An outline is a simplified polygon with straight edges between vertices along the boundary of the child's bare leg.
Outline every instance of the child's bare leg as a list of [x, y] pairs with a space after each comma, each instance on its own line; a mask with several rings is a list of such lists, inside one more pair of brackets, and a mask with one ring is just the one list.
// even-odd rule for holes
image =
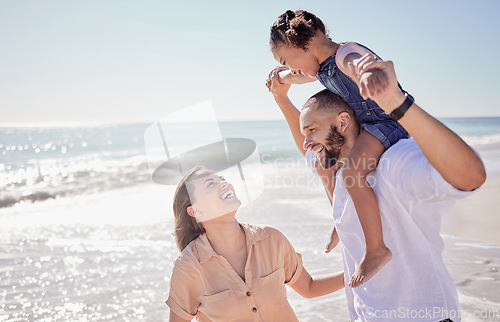
[[383, 266], [391, 259], [392, 255], [391, 251], [384, 245], [381, 219], [377, 199], [372, 189], [367, 182], [367, 176], [376, 166], [384, 150], [384, 146], [379, 140], [369, 133], [363, 130], [354, 145], [342, 174], [345, 186], [354, 204], [364, 233], [366, 245], [365, 254], [356, 271], [351, 278], [349, 285], [352, 287], [356, 287], [367, 281], [377, 273], [379, 269]]
[[330, 237], [330, 241], [329, 242], [326, 246], [325, 249], [325, 253], [329, 253], [332, 249], [336, 247], [340, 240], [340, 239], [337, 232], [335, 226]]

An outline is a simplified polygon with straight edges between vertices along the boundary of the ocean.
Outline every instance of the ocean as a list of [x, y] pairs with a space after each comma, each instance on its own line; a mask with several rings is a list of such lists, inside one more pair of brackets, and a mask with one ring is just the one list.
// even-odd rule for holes
[[[0, 127], [0, 208], [9, 207], [23, 201], [36, 201], [110, 190], [147, 183], [151, 180], [144, 147], [144, 133], [149, 124], [127, 124], [123, 125], [84, 127]], [[255, 121], [253, 122], [219, 122], [222, 137], [247, 138], [256, 142], [262, 160], [286, 159], [301, 159], [285, 121]], [[500, 117], [481, 118], [444, 118], [440, 120], [460, 135], [470, 144], [483, 152], [483, 158], [490, 171], [499, 171], [495, 161], [500, 154]], [[196, 142], [196, 137], [188, 138]]]
[[[156, 321], [168, 319], [168, 310], [165, 304], [172, 262], [179, 255], [173, 237], [173, 215], [171, 209], [174, 187], [153, 183], [146, 155], [144, 135], [150, 124], [124, 124], [103, 126], [65, 126], [0, 127], [0, 321], [141, 320]], [[262, 165], [264, 187], [260, 195], [237, 213], [241, 221], [274, 225], [279, 228], [303, 255], [306, 268], [312, 273], [322, 273], [343, 269], [339, 250], [325, 255], [322, 250], [332, 228], [328, 202], [323, 194], [321, 184], [308, 172], [284, 121], [219, 122], [222, 138], [251, 138], [256, 144]], [[446, 118], [439, 119], [480, 152], [489, 174], [500, 174], [500, 117]], [[348, 319], [343, 291], [317, 299], [305, 300], [289, 290], [290, 301], [301, 321], [344, 321]], [[186, 134], [179, 123], [171, 132], [169, 149], [174, 150], [186, 140], [196, 140], [200, 133]], [[500, 247], [494, 244], [472, 243], [468, 248], [487, 249], [484, 255], [476, 254], [475, 263], [500, 257]], [[470, 314], [478, 302], [487, 297], [459, 290], [466, 309]], [[447, 237], [449, 249], [460, 249], [466, 242]], [[492, 311], [500, 302], [494, 298], [482, 306]], [[454, 278], [463, 273], [460, 269], [450, 269]]]

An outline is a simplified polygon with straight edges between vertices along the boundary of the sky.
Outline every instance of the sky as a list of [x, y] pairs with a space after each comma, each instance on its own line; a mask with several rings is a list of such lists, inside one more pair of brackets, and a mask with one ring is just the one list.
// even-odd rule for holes
[[[218, 120], [250, 120], [281, 119], [282, 115], [264, 84], [270, 70], [278, 65], [269, 49], [269, 28], [279, 15], [288, 9], [307, 9], [322, 19], [334, 41], [355, 41], [369, 47], [384, 59], [394, 61], [398, 78], [405, 89], [413, 95], [419, 105], [437, 117], [466, 116], [500, 116], [498, 98], [500, 79], [499, 39], [500, 23], [500, 2], [495, 0], [464, 1], [460, 0], [378, 1], [212, 1], [88, 0], [82, 1], [22, 0], [11, 1], [0, 0], [0, 125], [37, 124], [66, 124], [152, 122], [176, 110], [208, 100], [212, 101]], [[290, 97], [299, 108], [309, 96], [322, 89], [321, 83], [291, 86]]]

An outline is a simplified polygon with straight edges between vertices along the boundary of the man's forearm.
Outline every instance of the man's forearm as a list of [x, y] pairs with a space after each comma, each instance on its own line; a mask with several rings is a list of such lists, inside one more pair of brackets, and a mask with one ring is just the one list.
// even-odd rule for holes
[[484, 183], [486, 176], [484, 165], [478, 156], [459, 136], [414, 103], [399, 121], [399, 122], [408, 132], [414, 139], [420, 147], [428, 160], [431, 164], [443, 177], [449, 183], [460, 190], [469, 191], [476, 189]]
[[303, 148], [304, 137], [300, 130], [300, 125], [299, 120], [300, 116], [300, 112], [293, 104], [287, 96], [282, 97], [278, 97], [274, 96], [275, 100], [282, 112], [287, 122], [295, 142], [297, 147], [301, 153], [301, 154], [305, 155], [305, 151]]
[[[483, 164], [478, 156], [459, 136], [414, 103], [398, 121], [415, 140], [432, 166], [442, 175], [445, 180], [458, 189], [466, 191], [474, 190], [482, 185], [486, 179], [486, 172]], [[365, 55], [354, 64], [350, 64], [350, 67], [358, 77], [356, 80], [358, 85], [367, 96], [375, 100], [384, 111], [389, 114], [405, 102], [406, 96], [399, 89], [393, 63], [389, 61], [378, 61], [374, 55]], [[383, 88], [373, 85], [377, 82], [368, 82], [370, 74], [365, 73], [373, 69], [378, 69], [384, 72], [387, 77], [384, 80]]]

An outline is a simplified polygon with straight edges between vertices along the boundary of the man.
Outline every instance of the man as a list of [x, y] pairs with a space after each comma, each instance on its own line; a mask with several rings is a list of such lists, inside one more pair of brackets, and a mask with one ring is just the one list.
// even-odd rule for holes
[[[335, 228], [329, 248], [335, 245], [338, 237], [342, 243], [347, 302], [352, 320], [358, 321], [373, 320], [400, 320], [439, 321], [460, 320], [457, 291], [441, 257], [444, 245], [439, 233], [442, 213], [451, 207], [457, 199], [465, 197], [483, 184], [486, 179], [485, 168], [479, 157], [461, 138], [407, 98], [399, 89], [392, 61], [378, 61], [374, 55], [365, 55], [352, 66], [358, 76], [356, 80], [364, 95], [376, 101], [388, 115], [400, 106], [397, 112], [404, 112], [399, 121], [414, 139], [402, 139], [383, 154], [376, 169], [370, 174], [369, 181], [378, 199], [382, 221], [384, 241], [393, 253], [392, 259], [373, 278], [357, 288], [350, 288], [347, 283], [362, 259], [365, 245], [362, 229], [353, 204], [345, 187], [353, 178], [342, 178], [343, 164], [359, 134], [359, 127], [350, 108], [338, 96], [325, 90], [318, 93], [309, 99], [300, 113], [286, 96], [290, 85], [279, 83], [276, 70], [270, 75], [268, 86], [287, 121], [299, 150], [304, 154], [309, 165], [321, 177], [332, 202]], [[369, 70], [376, 68], [383, 71], [387, 77], [388, 84], [381, 87], [371, 82]]]

